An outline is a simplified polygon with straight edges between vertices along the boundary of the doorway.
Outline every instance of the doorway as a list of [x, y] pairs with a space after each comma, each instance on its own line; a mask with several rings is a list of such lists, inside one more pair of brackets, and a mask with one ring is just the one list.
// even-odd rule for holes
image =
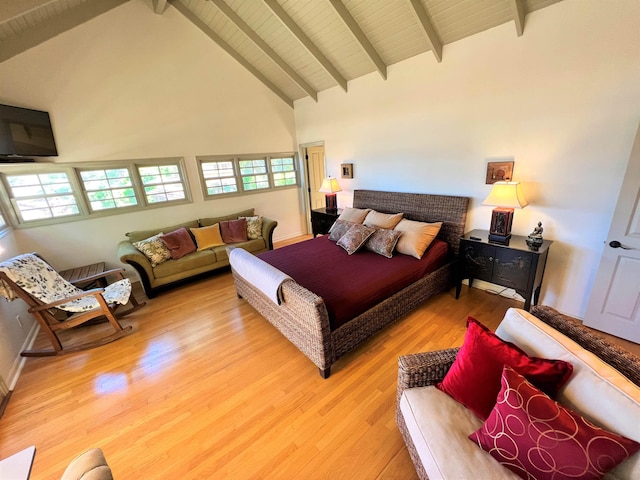
[[305, 198], [304, 203], [304, 211], [307, 229], [307, 233], [312, 232], [310, 218], [311, 210], [324, 207], [325, 203], [325, 199], [323, 194], [319, 192], [324, 178], [326, 169], [325, 158], [324, 142], [313, 142], [315, 143], [304, 144], [300, 146], [302, 154], [304, 175], [304, 180], [305, 184], [303, 190]]

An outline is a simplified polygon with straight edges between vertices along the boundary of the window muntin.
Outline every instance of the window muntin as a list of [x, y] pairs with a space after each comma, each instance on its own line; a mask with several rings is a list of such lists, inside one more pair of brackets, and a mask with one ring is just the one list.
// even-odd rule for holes
[[227, 193], [234, 193], [238, 191], [238, 184], [237, 184], [233, 160], [222, 160], [218, 161], [208, 161], [200, 163], [205, 186], [205, 196]]
[[274, 187], [288, 186], [297, 184], [297, 177], [295, 169], [295, 165], [293, 155], [292, 157], [274, 158], [270, 159]]
[[138, 170], [146, 199], [148, 204], [155, 204], [159, 203], [177, 201], [186, 199], [185, 187], [178, 164], [166, 164], [164, 165], [152, 165], [138, 166]]
[[15, 175], [7, 175], [6, 178], [16, 212], [24, 222], [72, 216], [81, 214], [76, 200], [73, 188], [68, 176], [65, 172], [44, 173]]
[[85, 170], [80, 171], [80, 175], [89, 204], [92, 211], [101, 211], [111, 209], [131, 207], [138, 205], [134, 187], [128, 168], [115, 168], [113, 169], [107, 169]]
[[269, 177], [267, 173], [267, 165], [265, 159], [256, 159], [252, 160], [240, 160], [239, 165], [242, 182], [243, 190], [248, 191], [262, 189], [268, 189], [270, 186], [269, 181]]

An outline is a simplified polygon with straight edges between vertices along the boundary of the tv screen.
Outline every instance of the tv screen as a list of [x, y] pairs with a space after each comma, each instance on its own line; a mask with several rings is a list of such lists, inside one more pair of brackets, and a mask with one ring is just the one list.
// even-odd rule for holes
[[47, 112], [6, 105], [0, 105], [0, 156], [4, 157], [41, 156], [57, 156], [57, 150], [49, 115]]

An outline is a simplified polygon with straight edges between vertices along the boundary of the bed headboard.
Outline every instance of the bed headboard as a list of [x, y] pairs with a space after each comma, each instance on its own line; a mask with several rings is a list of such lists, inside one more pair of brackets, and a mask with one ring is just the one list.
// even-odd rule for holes
[[465, 227], [469, 198], [467, 197], [442, 195], [376, 191], [370, 190], [354, 190], [353, 208], [370, 208], [383, 213], [395, 213], [402, 212], [405, 219], [432, 223], [442, 221], [443, 225], [437, 237], [449, 244], [455, 254], [458, 254], [460, 238], [465, 232]]

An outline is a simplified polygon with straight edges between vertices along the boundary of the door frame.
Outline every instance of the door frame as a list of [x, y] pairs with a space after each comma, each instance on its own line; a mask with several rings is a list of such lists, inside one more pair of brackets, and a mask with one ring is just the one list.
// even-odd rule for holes
[[324, 141], [317, 141], [299, 144], [301, 169], [302, 173], [300, 181], [301, 181], [301, 197], [302, 212], [304, 216], [304, 224], [306, 227], [306, 233], [308, 234], [312, 232], [311, 219], [310, 220], [311, 210], [311, 205], [309, 173], [307, 153], [307, 148], [322, 146], [324, 150], [323, 167], [325, 178], [327, 170], [326, 155], [326, 149]]

